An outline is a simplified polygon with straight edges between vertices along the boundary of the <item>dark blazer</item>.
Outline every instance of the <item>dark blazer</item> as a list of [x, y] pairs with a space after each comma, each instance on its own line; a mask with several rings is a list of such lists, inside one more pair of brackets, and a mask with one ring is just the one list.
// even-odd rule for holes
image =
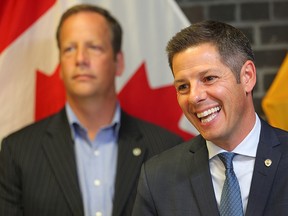
[[[10, 216], [14, 215], [41, 216], [80, 216], [84, 215], [83, 205], [78, 180], [72, 137], [65, 110], [63, 110], [55, 115], [33, 124], [3, 139], [0, 155], [0, 215]], [[115, 193], [113, 209], [113, 216], [127, 216], [131, 214], [136, 194], [137, 184], [141, 166], [143, 162], [152, 156], [181, 142], [181, 138], [161, 128], [135, 118], [121, 111], [121, 126], [119, 131], [118, 152], [118, 159], [115, 188]], [[133, 155], [132, 150], [137, 147], [141, 149], [141, 154], [138, 156]]]
[[[139, 181], [138, 191], [132, 216], [215, 216], [219, 215], [218, 208], [216, 201], [209, 167], [208, 156], [208, 152], [204, 138], [200, 135], [189, 141], [181, 144], [154, 157], [143, 165]], [[288, 216], [288, 133], [281, 130], [273, 128], [261, 119], [261, 131], [252, 180], [248, 204], [245, 216]], [[265, 164], [265, 159], [269, 159], [273, 162], [270, 166]]]

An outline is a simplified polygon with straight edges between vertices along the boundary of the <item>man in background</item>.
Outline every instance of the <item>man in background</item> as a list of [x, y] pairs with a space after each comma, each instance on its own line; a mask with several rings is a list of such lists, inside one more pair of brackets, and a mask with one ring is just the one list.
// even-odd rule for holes
[[65, 85], [67, 103], [59, 113], [31, 125], [3, 139], [0, 155], [0, 215], [10, 216], [15, 215], [46, 215], [61, 216], [70, 215], [122, 216], [130, 215], [133, 207], [141, 164], [150, 157], [167, 149], [182, 141], [180, 137], [164, 129], [131, 116], [121, 109], [116, 93], [115, 78], [121, 75], [124, 69], [124, 57], [121, 50], [122, 32], [120, 24], [109, 12], [102, 8], [90, 5], [76, 5], [65, 12], [61, 18], [57, 31], [57, 37], [61, 70], [60, 75]]

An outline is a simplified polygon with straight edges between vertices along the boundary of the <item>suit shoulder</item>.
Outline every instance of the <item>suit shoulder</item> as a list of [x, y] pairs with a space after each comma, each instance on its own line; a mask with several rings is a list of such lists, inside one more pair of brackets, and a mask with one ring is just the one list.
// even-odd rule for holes
[[3, 143], [9, 142], [10, 144], [25, 143], [31, 143], [28, 141], [34, 140], [41, 139], [46, 131], [47, 128], [50, 123], [54, 119], [58, 117], [58, 113], [54, 115], [50, 116], [39, 121], [32, 123], [21, 128], [13, 132], [5, 137], [2, 142]]
[[177, 167], [182, 166], [184, 158], [189, 154], [189, 149], [191, 144], [190, 140], [182, 143], [164, 151], [154, 156], [147, 161], [146, 161], [144, 165], [146, 172], [152, 174], [163, 173], [167, 173], [174, 172]]
[[282, 151], [287, 153], [285, 154], [288, 154], [288, 132], [284, 130], [278, 128], [274, 128], [274, 131], [281, 145]]
[[[273, 132], [277, 137], [280, 141], [282, 143], [287, 143], [288, 145], [288, 131], [286, 131], [282, 129], [275, 127], [274, 127], [269, 124], [264, 120], [261, 121], [263, 127], [263, 131], [262, 136], [267, 136], [269, 135], [266, 135], [270, 133], [270, 131], [274, 131]], [[272, 135], [270, 134], [270, 139]]]
[[7, 138], [11, 138], [12, 137], [26, 134], [26, 133], [38, 131], [46, 127], [44, 126], [47, 125], [49, 122], [50, 118], [48, 118], [46, 119], [40, 120], [40, 121], [29, 124], [13, 132], [7, 136]]
[[141, 119], [130, 115], [126, 113], [125, 113], [123, 114], [122, 115], [122, 121], [121, 125], [124, 124], [126, 128], [132, 128], [136, 129], [140, 131], [147, 137], [149, 137], [155, 139], [162, 139], [166, 140], [177, 141], [178, 143], [183, 141], [183, 139], [177, 134], [165, 128]]
[[173, 164], [177, 161], [181, 160], [186, 156], [191, 154], [191, 155], [200, 150], [206, 147], [204, 138], [200, 135], [197, 136], [191, 139], [173, 147], [165, 151], [164, 151], [150, 159], [148, 162], [153, 167], [157, 166], [157, 164], [161, 164], [161, 166], [165, 164], [167, 165], [169, 164]]
[[288, 141], [288, 131], [286, 131], [282, 129], [278, 128], [274, 128], [274, 130], [278, 137], [283, 138], [287, 141]]
[[[179, 135], [174, 132], [170, 131], [167, 129], [163, 127], [147, 121], [131, 116], [130, 116], [134, 124], [134, 126], [137, 126], [140, 131], [147, 136], [154, 137], [154, 138], [161, 138], [166, 140], [167, 139], [177, 140], [177, 142], [182, 142], [183, 140]], [[157, 136], [155, 137], [155, 134], [157, 134]]]
[[156, 125], [124, 113], [121, 117], [121, 124], [119, 132], [119, 137], [120, 143], [124, 143], [129, 140], [133, 140], [134, 145], [145, 149], [146, 158], [150, 158], [155, 155], [165, 150], [173, 147], [178, 144], [183, 142], [182, 137], [174, 133], [169, 131], [166, 129]]

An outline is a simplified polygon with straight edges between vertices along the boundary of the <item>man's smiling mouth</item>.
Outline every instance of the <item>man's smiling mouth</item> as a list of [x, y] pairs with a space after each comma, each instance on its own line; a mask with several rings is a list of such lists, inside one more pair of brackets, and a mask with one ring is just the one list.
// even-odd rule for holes
[[196, 113], [198, 118], [200, 119], [202, 123], [207, 123], [211, 121], [217, 116], [217, 111], [218, 113], [221, 109], [221, 107], [219, 106], [215, 107], [214, 107], [204, 111], [200, 113]]

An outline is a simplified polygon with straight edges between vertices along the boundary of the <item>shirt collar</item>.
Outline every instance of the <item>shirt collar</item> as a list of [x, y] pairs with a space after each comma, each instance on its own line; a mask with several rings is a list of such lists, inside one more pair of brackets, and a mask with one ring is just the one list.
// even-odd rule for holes
[[[256, 121], [253, 128], [250, 132], [244, 139], [233, 151], [234, 153], [251, 157], [256, 157], [256, 153], [259, 141], [261, 127], [261, 123], [259, 118], [257, 114], [255, 114], [256, 116]], [[206, 144], [208, 149], [209, 155], [209, 159], [213, 158], [216, 155], [220, 153], [225, 151], [225, 150], [219, 147], [210, 141], [207, 141], [206, 139]]]
[[[68, 120], [72, 133], [72, 139], [73, 137], [74, 139], [76, 130], [75, 125], [77, 125], [84, 129], [84, 130], [86, 129], [82, 126], [77, 117], [74, 113], [71, 107], [68, 102], [67, 102], [65, 106], [66, 111]], [[117, 102], [116, 107], [113, 118], [111, 122], [112, 123], [108, 125], [103, 127], [102, 129], [110, 127], [113, 127], [114, 129], [114, 133], [116, 138], [118, 139], [119, 130], [120, 126], [121, 110], [119, 102]]]

